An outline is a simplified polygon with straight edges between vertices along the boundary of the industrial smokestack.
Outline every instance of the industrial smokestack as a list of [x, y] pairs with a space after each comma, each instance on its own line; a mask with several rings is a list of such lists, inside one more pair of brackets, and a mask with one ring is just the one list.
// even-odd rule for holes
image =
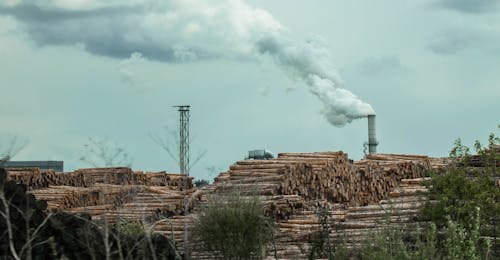
[[376, 137], [376, 130], [375, 115], [369, 115], [367, 116], [368, 120], [368, 142], [369, 154], [376, 153], [376, 148], [378, 144]]

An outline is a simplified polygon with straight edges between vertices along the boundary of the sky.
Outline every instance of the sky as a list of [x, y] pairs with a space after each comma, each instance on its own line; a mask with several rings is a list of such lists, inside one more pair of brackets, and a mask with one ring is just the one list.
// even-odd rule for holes
[[477, 139], [485, 142], [489, 133], [499, 134], [500, 112], [500, 1], [492, 0], [359, 1], [281, 0], [108, 0], [0, 0], [0, 148], [5, 149], [14, 136], [23, 147], [14, 160], [64, 160], [65, 170], [89, 167], [81, 158], [90, 139], [105, 140], [110, 153], [121, 147], [132, 159], [132, 168], [138, 170], [178, 172], [178, 165], [150, 136], [164, 136], [175, 153], [175, 140], [170, 132], [178, 128], [178, 113], [174, 105], [190, 105], [191, 158], [206, 152], [189, 173], [196, 178], [211, 179], [254, 149], [268, 149], [275, 153], [284, 152], [343, 151], [356, 160], [363, 158], [363, 145], [367, 140], [367, 114], [377, 114], [378, 152], [446, 156], [456, 138], [460, 138], [469, 146]]

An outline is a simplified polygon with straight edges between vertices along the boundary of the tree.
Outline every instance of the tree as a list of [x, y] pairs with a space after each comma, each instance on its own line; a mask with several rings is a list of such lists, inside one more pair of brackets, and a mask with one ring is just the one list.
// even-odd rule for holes
[[[155, 134], [150, 133], [149, 136], [153, 142], [157, 144], [161, 149], [165, 151], [172, 160], [178, 164], [180, 170], [179, 150], [180, 146], [180, 139], [178, 131], [171, 130], [165, 125], [163, 135]], [[190, 156], [191, 160], [188, 166], [189, 171], [193, 167], [206, 155], [207, 151], [206, 149], [202, 149], [197, 151], [195, 155], [190, 152]]]
[[130, 167], [132, 164], [132, 159], [124, 148], [106, 139], [99, 139], [89, 138], [89, 143], [84, 145], [84, 150], [79, 160], [88, 164], [94, 167], [113, 167], [117, 166]]
[[6, 138], [9, 139], [6, 143], [0, 142], [0, 167], [4, 163], [11, 160], [14, 156], [18, 154], [27, 144], [27, 140], [19, 140], [18, 136], [14, 136], [10, 138]]
[[44, 210], [47, 208], [47, 203], [35, 200], [34, 196], [30, 194], [26, 194], [26, 186], [17, 184], [12, 181], [7, 181], [7, 171], [0, 167], [0, 230], [3, 230], [0, 234], [0, 255], [8, 255], [15, 259], [33, 259], [33, 255], [37, 255], [36, 259], [44, 259], [37, 256], [42, 255], [50, 255], [50, 251], [47, 251], [46, 245], [49, 241], [48, 237], [44, 237], [43, 234], [52, 213], [46, 214]]
[[[481, 222], [487, 224], [494, 218], [500, 217], [500, 189], [495, 186], [494, 180], [499, 177], [496, 169], [500, 156], [498, 149], [499, 140], [494, 135], [490, 135], [488, 147], [482, 147], [477, 140], [475, 145], [478, 155], [474, 157], [470, 155], [470, 148], [463, 145], [459, 139], [455, 142], [455, 146], [451, 150], [450, 155], [455, 161], [454, 165], [445, 172], [432, 174], [432, 179], [428, 184], [430, 202], [426, 204], [421, 215], [426, 219], [434, 221], [439, 226], [445, 224], [450, 219], [457, 222], [461, 225], [467, 225], [470, 221], [476, 207], [479, 207], [481, 211]], [[482, 167], [471, 167], [472, 159], [481, 161]]]
[[219, 196], [211, 197], [207, 206], [203, 208], [200, 217], [195, 223], [194, 232], [195, 236], [199, 241], [202, 249], [208, 251], [215, 252], [219, 252], [224, 259], [261, 259], [265, 257], [266, 246], [271, 238], [271, 232], [269, 223], [265, 215], [265, 207], [258, 197], [250, 196], [245, 197], [238, 194], [231, 194], [227, 196]]
[[[480, 224], [478, 231], [481, 236], [500, 238], [500, 228], [498, 224], [500, 220], [500, 188], [495, 185], [495, 180], [499, 179], [498, 165], [500, 161], [500, 139], [490, 133], [488, 146], [483, 147], [478, 141], [474, 144], [477, 155], [470, 155], [471, 148], [464, 146], [459, 138], [450, 152], [450, 156], [454, 162], [444, 173], [431, 173], [432, 179], [425, 184], [429, 190], [429, 201], [421, 211], [421, 218], [436, 224], [439, 229], [447, 225], [451, 228], [457, 230], [464, 230], [465, 238], [480, 242], [473, 246], [486, 250], [488, 241], [471, 239], [473, 232], [471, 225], [475, 221]], [[440, 246], [447, 248], [447, 244]]]

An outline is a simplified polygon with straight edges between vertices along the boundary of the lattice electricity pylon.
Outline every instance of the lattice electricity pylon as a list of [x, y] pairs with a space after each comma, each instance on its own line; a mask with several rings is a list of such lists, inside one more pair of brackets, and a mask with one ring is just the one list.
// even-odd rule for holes
[[179, 161], [180, 173], [183, 174], [189, 175], [189, 117], [190, 105], [179, 105], [181, 106], [174, 106], [177, 107], [180, 114], [180, 118], [179, 133], [180, 137], [179, 142]]

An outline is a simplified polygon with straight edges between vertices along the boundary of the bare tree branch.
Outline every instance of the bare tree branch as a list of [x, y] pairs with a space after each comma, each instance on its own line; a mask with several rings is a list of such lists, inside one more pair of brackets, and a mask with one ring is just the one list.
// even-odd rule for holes
[[27, 140], [19, 140], [18, 135], [11, 137], [9, 141], [8, 140], [8, 144], [4, 145], [0, 143], [0, 165], [8, 161], [9, 161], [23, 149], [24, 149], [28, 142]]
[[84, 145], [84, 150], [79, 159], [79, 160], [88, 164], [94, 167], [108, 167], [119, 166], [130, 167], [132, 164], [132, 159], [123, 147], [121, 147], [112, 142], [111, 142], [106, 139], [97, 140], [90, 137], [89, 139], [89, 143]]
[[14, 237], [11, 220], [10, 217], [10, 209], [9, 204], [6, 199], [3, 191], [3, 187], [1, 187], [0, 194], [0, 199], [5, 209], [5, 213], [0, 211], [0, 214], [5, 220], [7, 228], [9, 242], [9, 246], [11, 253], [14, 258], [14, 259], [19, 260], [21, 259], [17, 253], [14, 244]]
[[[164, 128], [164, 135], [155, 134], [149, 133], [150, 139], [155, 143], [168, 154], [168, 155], [178, 166], [180, 170], [180, 166], [179, 153], [180, 145], [179, 132], [171, 130], [166, 126]], [[190, 150], [190, 159], [191, 157], [190, 163], [188, 166], [188, 170], [194, 167], [201, 159], [205, 157], [208, 150], [204, 149], [202, 150], [198, 150], [194, 156]], [[190, 144], [195, 140], [195, 136], [190, 140]]]
[[[33, 241], [37, 236], [41, 229], [47, 222], [52, 216], [53, 214], [51, 211], [44, 219], [40, 225], [38, 225], [34, 232], [30, 235], [28, 240], [23, 246], [21, 249], [20, 254], [22, 256], [24, 251], [29, 248], [33, 248], [31, 244]], [[31, 255], [28, 256], [31, 258]], [[29, 233], [29, 230], [28, 231]]]

